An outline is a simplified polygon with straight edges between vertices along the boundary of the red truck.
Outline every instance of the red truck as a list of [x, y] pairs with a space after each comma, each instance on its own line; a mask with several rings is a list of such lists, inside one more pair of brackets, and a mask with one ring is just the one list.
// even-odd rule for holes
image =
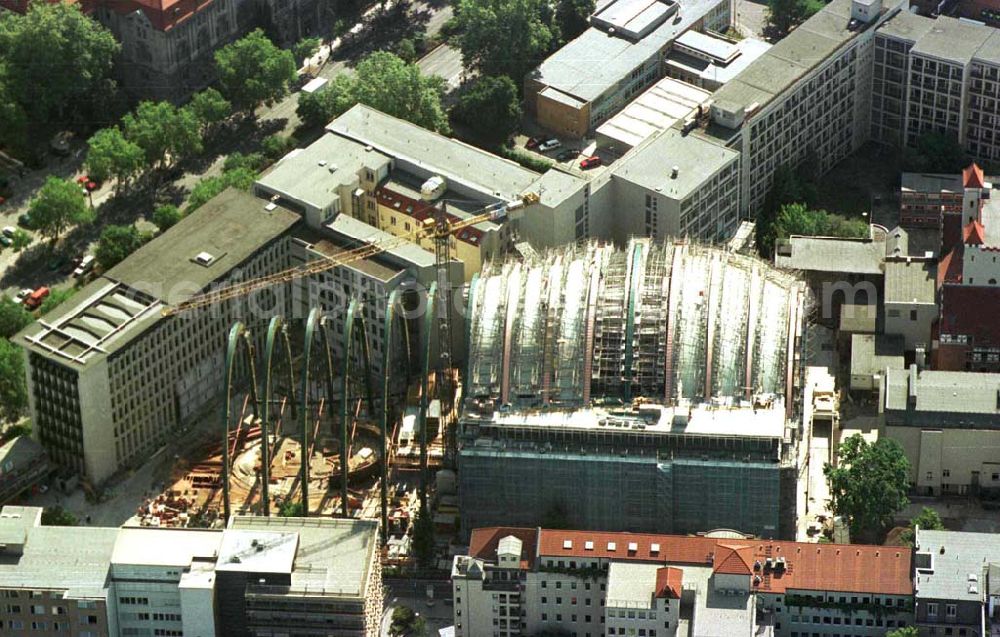
[[50, 294], [50, 289], [44, 286], [36, 289], [24, 300], [24, 306], [30, 310], [37, 309]]

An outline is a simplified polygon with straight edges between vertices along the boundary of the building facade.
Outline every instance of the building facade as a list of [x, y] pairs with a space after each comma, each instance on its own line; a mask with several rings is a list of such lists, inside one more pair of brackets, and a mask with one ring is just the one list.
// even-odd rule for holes
[[481, 637], [564, 632], [590, 637], [625, 635], [648, 637], [743, 635], [880, 637], [892, 629], [913, 625], [913, 589], [910, 548], [786, 543], [743, 538], [736, 534], [682, 536], [505, 527], [492, 527], [473, 530], [468, 555], [455, 556], [452, 571], [455, 637]]
[[7, 635], [44, 633], [77, 637], [270, 637], [281, 634], [377, 637], [384, 608], [376, 522], [369, 521], [311, 518], [263, 518], [234, 516], [226, 529], [91, 528], [41, 527], [41, 508], [7, 506], [0, 513], [0, 532], [5, 540], [5, 558], [0, 567], [0, 632]]

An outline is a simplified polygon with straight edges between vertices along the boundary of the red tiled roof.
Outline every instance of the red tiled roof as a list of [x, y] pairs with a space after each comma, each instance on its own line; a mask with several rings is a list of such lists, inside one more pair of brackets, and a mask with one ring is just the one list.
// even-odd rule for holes
[[713, 572], [725, 574], [748, 575], [752, 574], [753, 552], [752, 546], [742, 545], [719, 544], [714, 556]]
[[522, 541], [522, 566], [526, 568], [532, 568], [534, 564], [535, 552], [538, 542], [538, 533], [536, 529], [512, 527], [486, 527], [473, 530], [470, 540], [469, 555], [483, 560], [496, 561], [499, 541], [505, 537], [513, 535]]
[[942, 288], [940, 325], [939, 330], [941, 334], [970, 336], [975, 347], [995, 347], [1000, 346], [1000, 306], [1000, 288], [957, 285], [947, 285]]
[[[381, 205], [403, 212], [418, 222], [421, 222], [437, 214], [438, 208], [423, 201], [419, 201], [386, 187], [382, 186], [376, 189], [376, 198]], [[475, 227], [468, 227], [452, 233], [457, 239], [475, 245], [480, 245], [484, 233]], [[448, 220], [453, 223], [462, 220], [457, 216], [447, 212]]]
[[656, 590], [655, 598], [663, 598], [680, 599], [682, 592], [683, 573], [682, 569], [671, 567], [664, 567], [657, 570], [655, 590]]
[[[757, 591], [781, 593], [788, 589], [878, 593], [896, 595], [912, 594], [913, 586], [910, 578], [912, 553], [910, 548], [857, 545], [840, 545], [752, 540], [738, 541], [697, 536], [681, 536], [542, 529], [538, 538], [538, 557], [601, 558], [618, 560], [713, 566], [715, 556], [727, 551], [743, 557], [762, 581], [756, 587]], [[774, 570], [764, 573], [763, 566], [767, 559], [785, 558], [786, 569], [780, 573]], [[614, 551], [608, 549], [608, 542], [614, 543]], [[630, 543], [635, 545], [635, 551], [627, 550]], [[586, 548], [588, 541], [593, 543], [591, 549]], [[658, 551], [653, 551], [653, 544], [658, 545]]]
[[93, 0], [94, 4], [99, 4], [122, 15], [130, 14], [136, 11], [142, 11], [153, 27], [160, 31], [167, 31], [171, 29], [212, 4], [213, 0]]
[[973, 163], [963, 170], [963, 183], [966, 188], [983, 188], [985, 185], [983, 171], [977, 164]]
[[963, 242], [967, 245], [983, 245], [985, 242], [985, 231], [982, 224], [978, 220], [974, 220], [965, 225], [963, 232]]

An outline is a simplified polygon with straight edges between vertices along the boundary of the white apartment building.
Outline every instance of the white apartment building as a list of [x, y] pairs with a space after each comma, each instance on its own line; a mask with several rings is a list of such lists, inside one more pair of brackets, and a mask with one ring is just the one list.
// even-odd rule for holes
[[474, 529], [468, 555], [456, 556], [452, 571], [455, 637], [497, 637], [558, 631], [582, 637], [671, 637], [676, 634], [703, 637], [770, 635], [778, 637], [881, 637], [890, 629], [913, 624], [910, 548], [764, 541], [729, 532], [696, 536], [679, 536], [499, 527]]

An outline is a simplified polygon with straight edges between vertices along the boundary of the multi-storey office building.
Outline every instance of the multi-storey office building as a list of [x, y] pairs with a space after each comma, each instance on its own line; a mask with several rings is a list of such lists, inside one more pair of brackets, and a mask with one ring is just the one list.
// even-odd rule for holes
[[808, 159], [818, 173], [823, 173], [859, 147], [869, 136], [872, 59], [872, 42], [877, 26], [896, 12], [892, 5], [883, 8], [881, 1], [835, 0], [770, 49], [713, 95], [712, 124], [705, 132], [741, 152], [741, 209], [754, 215], [763, 202], [775, 170], [782, 165], [796, 165]]
[[539, 524], [553, 511], [565, 511], [570, 523], [583, 528], [621, 528], [638, 531], [693, 532], [708, 528], [734, 528], [770, 537], [789, 537], [794, 533], [796, 433], [792, 418], [791, 387], [801, 311], [799, 282], [751, 258], [695, 245], [664, 245], [636, 239], [626, 251], [593, 244], [556, 250], [539, 258], [496, 264], [475, 282], [470, 293], [473, 320], [459, 439], [459, 490], [463, 529], [496, 523]]
[[648, 637], [745, 635], [882, 637], [888, 631], [913, 624], [910, 548], [777, 542], [747, 538], [731, 533], [702, 536], [649, 535], [590, 531], [495, 527], [474, 530], [467, 555], [455, 557], [452, 570], [456, 637], [501, 636], [563, 631], [585, 637], [632, 635]]
[[263, 276], [288, 266], [291, 231], [300, 218], [285, 207], [264, 205], [263, 201], [235, 190], [228, 190], [77, 292], [44, 319], [28, 327], [15, 338], [25, 351], [31, 414], [37, 436], [54, 462], [82, 474], [96, 484], [151, 454], [218, 394], [227, 330], [235, 318], [262, 321], [287, 308], [287, 295], [268, 292], [237, 302], [220, 304], [202, 311], [164, 318], [161, 310], [213, 285]]
[[875, 55], [871, 126], [874, 139], [897, 145], [912, 146], [921, 135], [930, 132], [944, 133], [957, 141], [977, 160], [989, 162], [1000, 159], [1000, 135], [996, 132], [1000, 124], [1000, 33], [996, 29], [948, 17], [928, 18], [904, 11], [878, 28], [875, 37]]
[[261, 518], [234, 516], [225, 530], [40, 527], [41, 508], [5, 507], [0, 515], [0, 533], [5, 539], [4, 558], [0, 564], [0, 629], [4, 635], [43, 631], [48, 634], [94, 637], [144, 636], [155, 637], [270, 637], [281, 634], [368, 637], [378, 636], [383, 604], [376, 522], [322, 518]]

